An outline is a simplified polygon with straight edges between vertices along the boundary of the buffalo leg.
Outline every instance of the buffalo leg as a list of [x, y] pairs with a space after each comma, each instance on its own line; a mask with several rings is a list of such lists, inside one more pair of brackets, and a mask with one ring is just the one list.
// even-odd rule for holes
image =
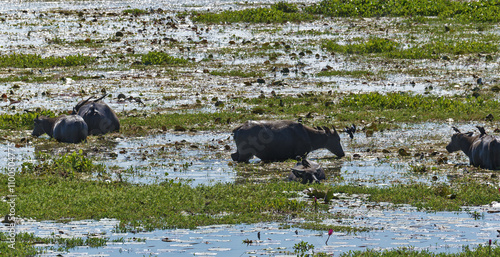
[[233, 161], [242, 162], [247, 162], [252, 158], [253, 154], [249, 154], [243, 155], [238, 152], [238, 151], [232, 154], [231, 153], [231, 157]]

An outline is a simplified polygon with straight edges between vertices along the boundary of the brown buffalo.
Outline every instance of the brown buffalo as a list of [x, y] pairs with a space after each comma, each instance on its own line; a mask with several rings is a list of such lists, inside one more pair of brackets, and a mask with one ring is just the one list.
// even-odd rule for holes
[[326, 127], [315, 129], [293, 121], [248, 121], [233, 130], [237, 151], [231, 155], [232, 159], [239, 162], [248, 162], [254, 155], [264, 161], [281, 161], [293, 158], [297, 156], [303, 156], [308, 153], [317, 149], [325, 148], [339, 157], [343, 157], [345, 155], [340, 142], [340, 137], [335, 127], [332, 131]]

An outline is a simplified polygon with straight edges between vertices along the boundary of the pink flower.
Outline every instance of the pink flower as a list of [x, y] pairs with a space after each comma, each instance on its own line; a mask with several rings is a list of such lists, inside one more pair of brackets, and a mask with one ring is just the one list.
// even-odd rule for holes
[[333, 232], [333, 229], [329, 229], [328, 233], [328, 237], [325, 243], [326, 246], [327, 244], [329, 239]]

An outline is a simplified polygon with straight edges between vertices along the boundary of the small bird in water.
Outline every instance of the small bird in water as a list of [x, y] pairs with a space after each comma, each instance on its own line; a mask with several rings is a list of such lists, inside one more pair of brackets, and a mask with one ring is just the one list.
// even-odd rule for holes
[[354, 136], [354, 134], [356, 131], [356, 127], [353, 123], [351, 127], [345, 127], [344, 131], [349, 134], [349, 136], [352, 140]]

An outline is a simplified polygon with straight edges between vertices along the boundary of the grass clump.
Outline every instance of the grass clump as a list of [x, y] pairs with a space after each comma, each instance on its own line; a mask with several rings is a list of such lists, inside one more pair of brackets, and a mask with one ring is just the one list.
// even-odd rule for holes
[[264, 74], [254, 71], [247, 72], [239, 70], [233, 70], [229, 71], [211, 71], [210, 74], [216, 76], [229, 76], [246, 78], [251, 77], [262, 77]]
[[350, 94], [342, 98], [339, 103], [339, 107], [348, 110], [358, 118], [364, 116], [381, 115], [398, 121], [421, 120], [444, 120], [452, 117], [456, 120], [479, 120], [483, 119], [490, 113], [500, 114], [497, 110], [500, 106], [500, 103], [491, 99], [484, 99], [480, 97], [460, 97], [428, 96], [400, 92], [383, 94], [376, 92], [362, 94]]
[[126, 14], [131, 14], [137, 16], [144, 14], [148, 13], [146, 12], [148, 11], [141, 9], [136, 8], [132, 9], [129, 9], [123, 10], [123, 13]]
[[58, 57], [52, 56], [44, 58], [37, 54], [15, 54], [4, 55], [0, 55], [0, 67], [5, 68], [5, 67], [20, 68], [39, 68], [60, 67], [79, 66], [89, 64], [94, 62], [95, 58], [88, 56], [84, 56], [80, 54], [75, 55], [71, 55], [63, 57]]
[[367, 42], [340, 44], [331, 40], [326, 40], [322, 42], [322, 47], [328, 51], [349, 54], [358, 54], [362, 55], [373, 54], [391, 58], [408, 59], [436, 59], [441, 58], [443, 54], [449, 54], [458, 55], [480, 53], [494, 53], [498, 51], [498, 44], [491, 42], [472, 40], [453, 40], [435, 39], [428, 43], [424, 43], [416, 44], [410, 47], [404, 47], [400, 44], [391, 40], [383, 38], [370, 38]]
[[346, 107], [360, 109], [378, 110], [401, 109], [433, 111], [471, 114], [485, 108], [492, 109], [499, 108], [500, 104], [495, 101], [472, 97], [462, 99], [458, 98], [449, 98], [441, 96], [427, 96], [403, 92], [382, 94], [378, 92], [363, 94], [350, 94], [340, 100], [340, 107]]
[[[63, 238], [54, 236], [48, 237], [37, 237], [32, 233], [27, 233], [23, 232], [15, 235], [15, 240], [14, 247], [9, 247], [13, 245], [9, 242], [10, 236], [6, 233], [0, 232], [0, 251], [3, 256], [34, 256], [42, 253], [48, 250], [53, 251], [67, 251], [79, 246], [86, 246], [94, 248], [105, 246], [108, 240], [107, 238]], [[34, 244], [54, 244], [50, 246], [38, 247]]]
[[87, 158], [83, 153], [81, 149], [79, 151], [62, 155], [54, 158], [52, 155], [41, 153], [36, 153], [36, 158], [39, 159], [39, 163], [35, 164], [31, 162], [24, 162], [21, 166], [21, 174], [33, 174], [39, 176], [55, 175], [66, 178], [74, 178], [83, 174], [102, 173], [106, 170], [103, 164], [94, 164], [91, 159]]
[[158, 51], [154, 51], [150, 52], [146, 53], [148, 54], [143, 55], [141, 60], [144, 65], [169, 65], [180, 64], [184, 64], [188, 62], [186, 59], [173, 57], [164, 52]]
[[43, 110], [41, 111], [24, 113], [8, 114], [0, 114], [0, 129], [20, 130], [33, 129], [34, 121], [35, 118], [40, 115], [44, 115], [49, 117], [53, 117], [58, 116], [53, 111], [47, 110]]
[[351, 54], [361, 54], [384, 53], [391, 52], [396, 49], [397, 43], [388, 39], [372, 37], [367, 42], [346, 44], [347, 45], [342, 45], [330, 40], [323, 42], [322, 47], [329, 51], [344, 53]]
[[194, 13], [193, 17], [193, 21], [207, 23], [219, 23], [223, 22], [234, 23], [238, 22], [257, 23], [272, 23], [295, 22], [312, 20], [315, 18], [312, 14], [301, 12], [295, 4], [286, 3], [282, 1], [271, 6], [271, 8], [256, 8], [240, 10], [236, 11], [228, 10], [218, 13]]
[[322, 71], [316, 74], [316, 76], [342, 76], [361, 77], [371, 76], [376, 75], [372, 72], [367, 70], [357, 70], [349, 71], [329, 70], [324, 70], [326, 71]]

